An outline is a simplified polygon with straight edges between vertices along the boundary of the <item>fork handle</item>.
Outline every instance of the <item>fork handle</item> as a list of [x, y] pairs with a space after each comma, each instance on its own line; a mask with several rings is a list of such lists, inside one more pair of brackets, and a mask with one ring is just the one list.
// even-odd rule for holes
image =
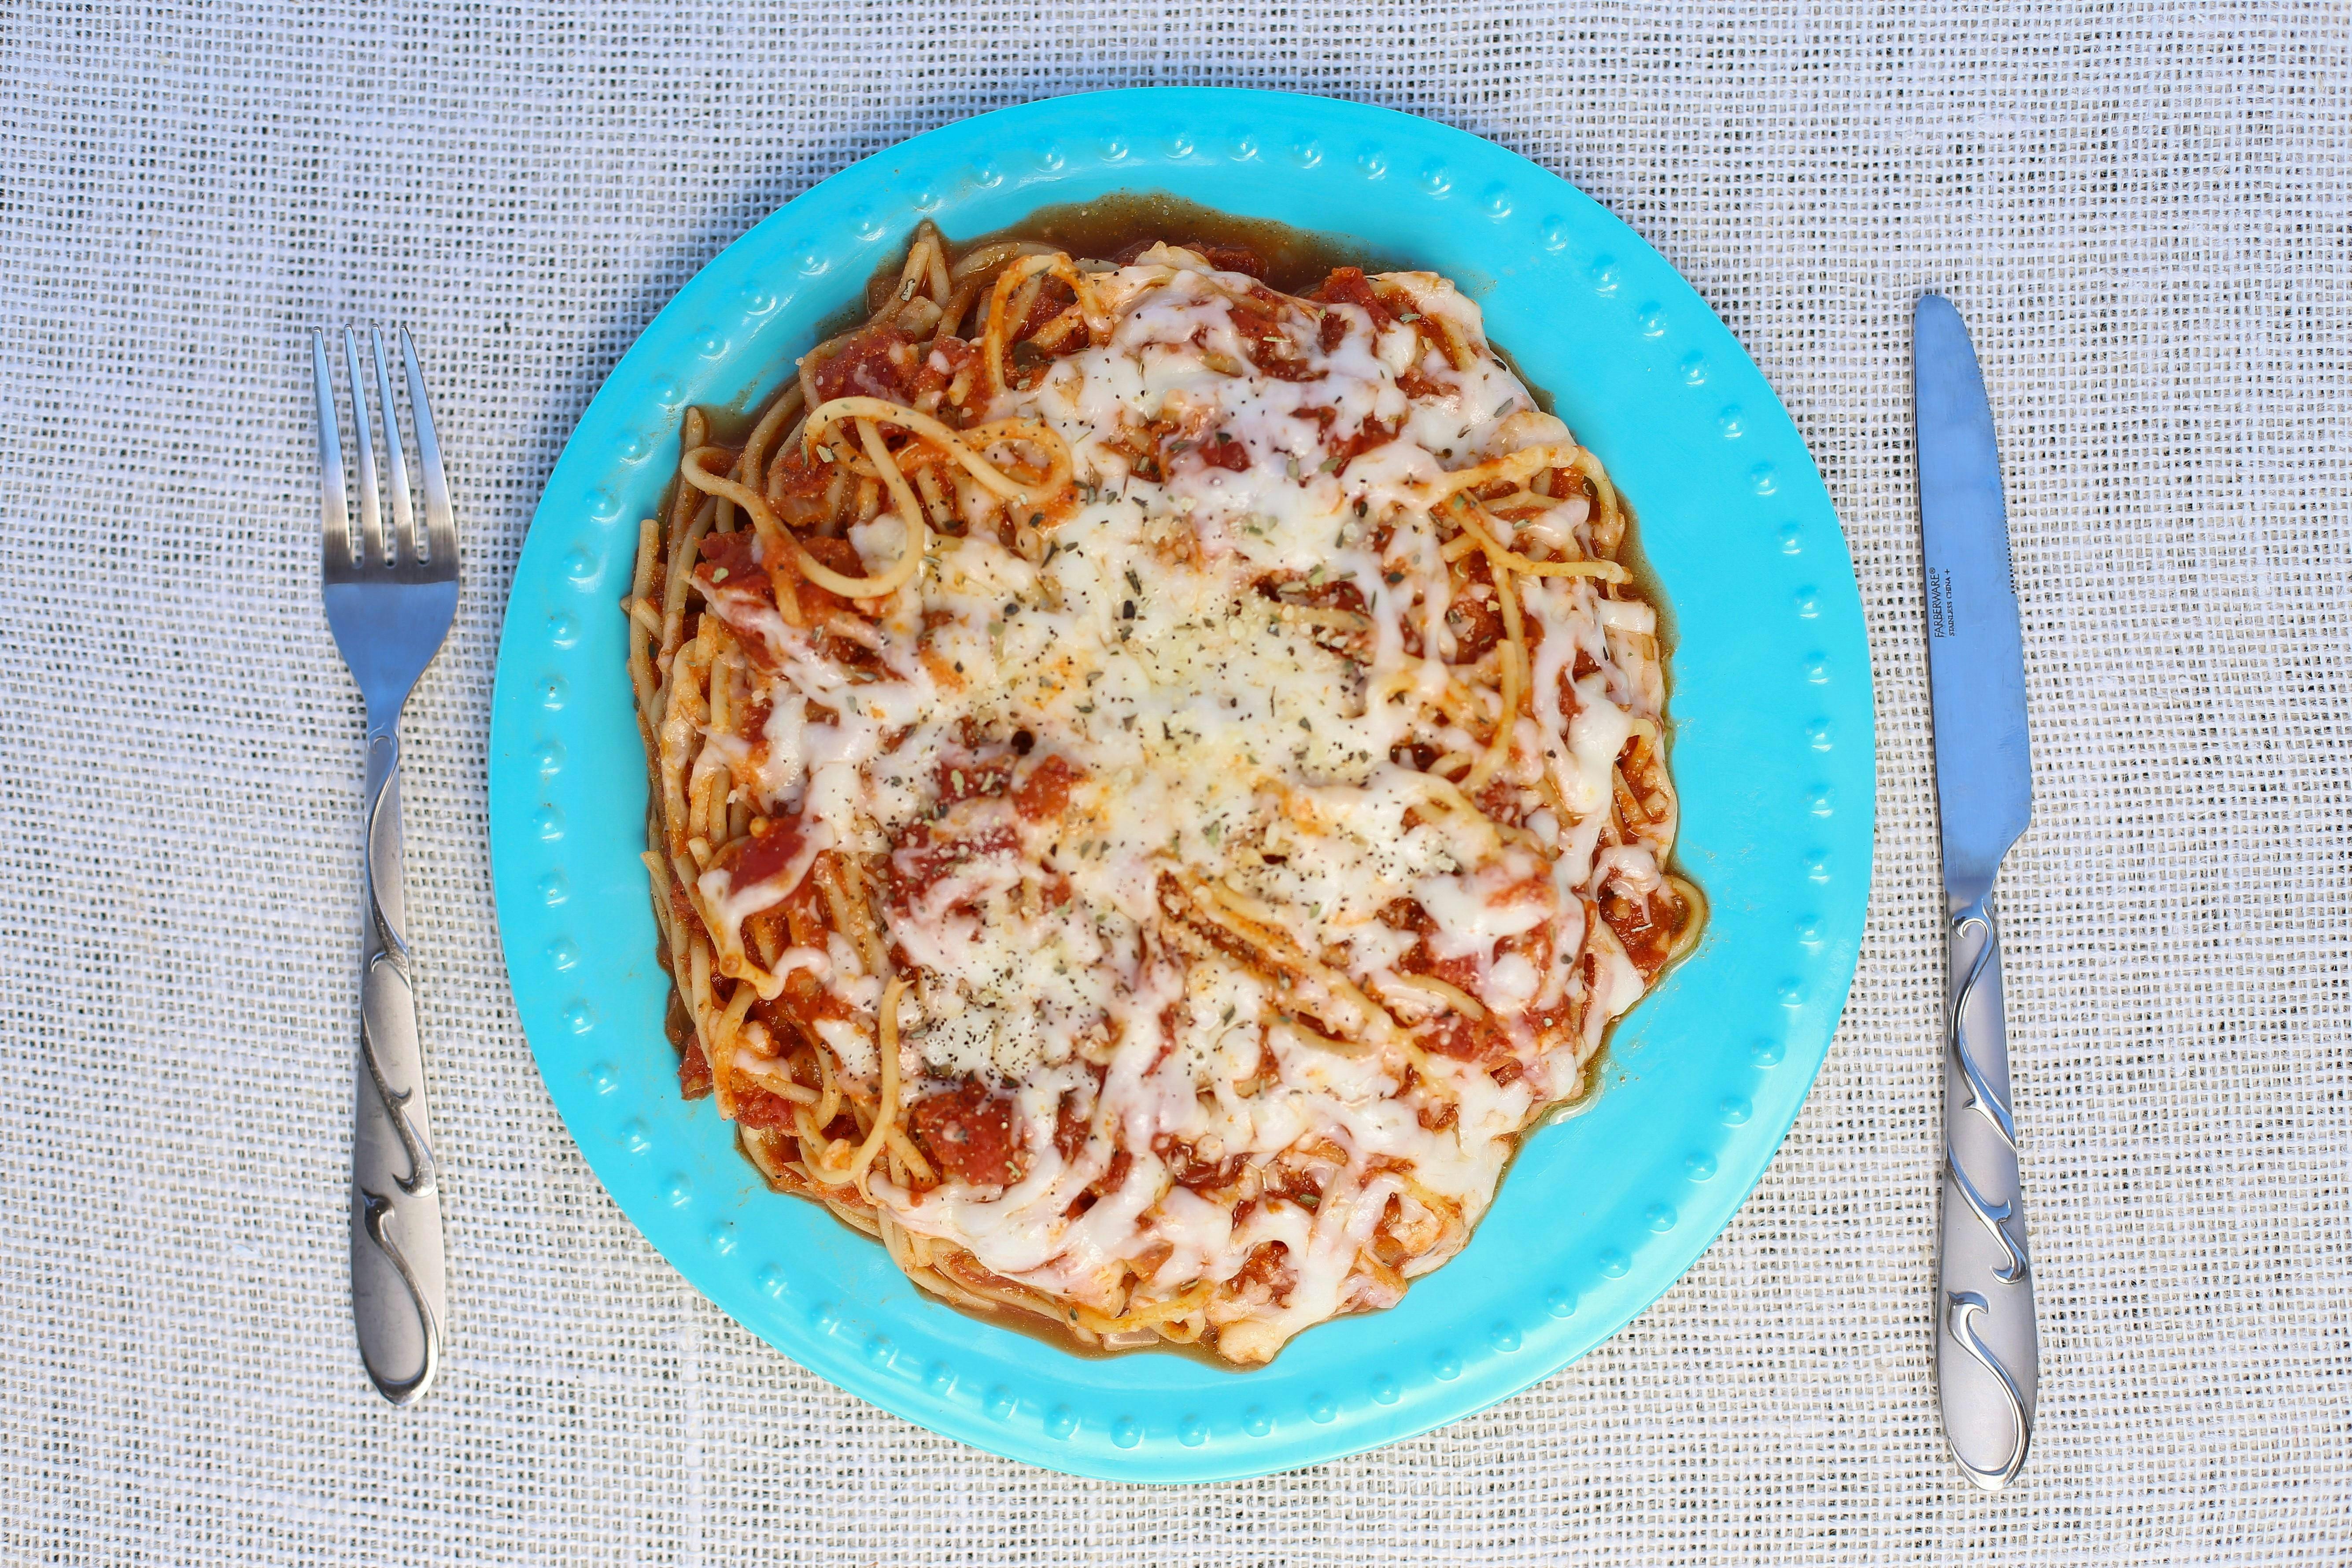
[[1947, 1013], [1945, 1131], [1935, 1351], [1940, 1411], [1949, 1450], [1969, 1479], [1987, 1491], [2000, 1491], [2015, 1479], [2028, 1455], [2037, 1403], [2038, 1346], [2032, 1273], [2027, 1247], [2006, 1042], [1999, 925], [1989, 894], [1954, 906], [1948, 932], [1949, 1005]]
[[445, 1318], [446, 1279], [436, 1166], [432, 1150], [411, 963], [404, 938], [397, 710], [383, 723], [370, 715], [363, 815], [364, 839], [361, 1032], [355, 1088], [350, 1226], [352, 1310], [358, 1347], [371, 1380], [382, 1396], [398, 1406], [412, 1404], [430, 1388], [440, 1364]]

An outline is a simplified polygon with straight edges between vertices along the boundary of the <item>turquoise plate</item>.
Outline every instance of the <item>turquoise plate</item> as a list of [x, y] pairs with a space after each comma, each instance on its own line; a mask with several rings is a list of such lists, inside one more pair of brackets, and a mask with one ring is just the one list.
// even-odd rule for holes
[[[501, 643], [489, 748], [495, 894], [514, 998], [551, 1095], [588, 1161], [627, 1215], [698, 1289], [798, 1363], [909, 1421], [992, 1452], [1066, 1472], [1142, 1482], [1211, 1481], [1296, 1468], [1400, 1439], [1480, 1410], [1556, 1372], [1621, 1329], [1688, 1268], [1745, 1201], [1798, 1112], [1830, 1043], [1853, 971], [1870, 879], [1874, 771], [1871, 677], [1857, 587], [1837, 519], [1802, 440], [1749, 357], [1693, 289], [1634, 232], [1567, 184], [1512, 153], [1444, 125], [1342, 101], [1240, 90], [1168, 88], [1070, 97], [1006, 110], [929, 132], [818, 184], [723, 251], [659, 314], [593, 399], [551, 474], [517, 569]], [[757, 1181], [710, 1104], [678, 1099], [643, 866], [644, 766], [624, 668], [623, 616], [638, 519], [651, 512], [675, 462], [681, 410], [763, 395], [923, 215], [961, 237], [1003, 227], [1040, 205], [1161, 189], [1228, 211], [1354, 237], [1453, 277], [1482, 302], [1489, 326], [1630, 495], [1679, 631], [1672, 700], [1685, 864], [1713, 904], [1703, 946], [1618, 1028], [1598, 1100], [1528, 1141], [1469, 1247], [1389, 1310], [1310, 1329], [1266, 1368], [1239, 1373], [1166, 1352], [1090, 1360], [958, 1313], [917, 1292], [872, 1242]]]

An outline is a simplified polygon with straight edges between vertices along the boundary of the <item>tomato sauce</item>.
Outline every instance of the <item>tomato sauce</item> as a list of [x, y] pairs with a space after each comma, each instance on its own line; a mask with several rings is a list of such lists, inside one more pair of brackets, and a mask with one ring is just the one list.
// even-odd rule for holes
[[929, 1096], [912, 1102], [908, 1114], [914, 1142], [943, 1174], [980, 1185], [1006, 1185], [1019, 1178], [1013, 1129], [1012, 1102], [975, 1079], [966, 1078], [951, 1091]]

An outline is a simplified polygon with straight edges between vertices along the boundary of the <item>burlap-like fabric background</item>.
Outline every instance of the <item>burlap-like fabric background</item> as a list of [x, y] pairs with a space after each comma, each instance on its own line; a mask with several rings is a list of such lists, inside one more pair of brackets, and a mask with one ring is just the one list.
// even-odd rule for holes
[[[1239, 17], [1198, 3], [553, 4], [186, 5], [101, 0], [0, 14], [0, 1551], [10, 1563], [633, 1561], [690, 1563], [2324, 1563], [2352, 1553], [2352, 1242], [2347, 1210], [2351, 915], [2352, 22], [2338, 5], [1285, 3]], [[1881, 716], [1878, 872], [1864, 961], [1837, 1047], [1783, 1154], [1733, 1227], [1682, 1284], [1604, 1351], [1491, 1414], [1383, 1453], [1245, 1485], [1169, 1491], [1082, 1483], [986, 1458], [901, 1424], [797, 1371], [705, 1304], [621, 1220], [555, 1120], [509, 1006], [487, 879], [483, 744], [505, 585], [541, 480], [586, 397], [661, 302], [724, 243], [815, 179], [918, 131], [989, 106], [1091, 86], [1245, 83], [1364, 98], [1479, 132], [1577, 181], [1663, 248], [1748, 343], [1811, 439], [1845, 523], [1868, 606]], [[1965, 1491], [1940, 1452], [1926, 1363], [1939, 927], [1907, 425], [1907, 306], [1923, 287], [1952, 290], [1973, 321], [2006, 447], [2035, 732], [2039, 815], [2007, 878], [2013, 1041], [2046, 1349], [2040, 1443], [2022, 1488], [1998, 1502]], [[465, 529], [467, 588], [457, 632], [409, 710], [410, 901], [448, 1188], [455, 1347], [443, 1385], [419, 1411], [391, 1414], [364, 1387], [346, 1329], [343, 1211], [355, 947], [358, 711], [316, 607], [315, 471], [302, 329], [383, 311], [415, 322], [432, 368]]]

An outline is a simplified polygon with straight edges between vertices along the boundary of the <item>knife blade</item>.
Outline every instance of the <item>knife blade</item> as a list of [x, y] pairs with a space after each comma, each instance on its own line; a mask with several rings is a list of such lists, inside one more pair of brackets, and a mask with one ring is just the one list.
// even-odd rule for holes
[[1948, 911], [1944, 1144], [1934, 1361], [1944, 1433], [1956, 1463], [1976, 1486], [1997, 1492], [2013, 1482], [2027, 1458], [2037, 1405], [2039, 1350], [2006, 1047], [1999, 921], [1991, 894], [2001, 861], [2032, 819], [2032, 787], [2021, 639], [1996, 436], [1978, 361], [1964, 322], [1948, 300], [1929, 293], [1917, 301], [1914, 323], [1914, 407], [1936, 776]]

